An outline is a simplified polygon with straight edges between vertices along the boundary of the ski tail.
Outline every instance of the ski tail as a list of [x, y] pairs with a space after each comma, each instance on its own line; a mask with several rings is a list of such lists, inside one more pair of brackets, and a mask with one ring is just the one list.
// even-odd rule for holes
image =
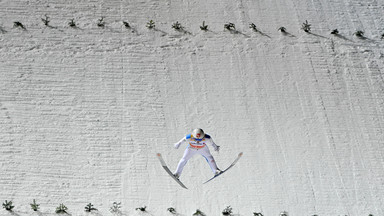
[[242, 156], [243, 154], [243, 152], [239, 153], [237, 157], [232, 163], [232, 164], [220, 173], [214, 176], [202, 184], [205, 184], [209, 182], [217, 177], [221, 175], [228, 170], [234, 166]]
[[188, 189], [180, 180], [175, 177], [166, 164], [160, 153], [155, 154], [157, 155], [158, 159], [159, 159], [162, 166], [167, 173], [182, 187], [186, 189]]

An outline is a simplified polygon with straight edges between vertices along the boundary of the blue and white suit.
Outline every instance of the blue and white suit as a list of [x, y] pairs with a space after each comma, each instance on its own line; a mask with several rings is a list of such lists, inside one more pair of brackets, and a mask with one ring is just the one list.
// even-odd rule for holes
[[211, 145], [215, 151], [219, 151], [219, 146], [216, 145], [212, 139], [208, 134], [205, 134], [204, 138], [202, 139], [198, 139], [194, 138], [192, 134], [189, 134], [183, 138], [178, 142], [174, 144], [175, 148], [178, 149], [181, 145], [186, 144], [188, 145], [185, 151], [183, 156], [179, 162], [176, 170], [174, 174], [178, 176], [180, 176], [182, 172], [184, 167], [190, 158], [191, 159], [195, 154], [199, 154], [203, 156], [207, 161], [213, 173], [215, 174], [218, 169], [217, 165], [207, 146], [207, 145]]

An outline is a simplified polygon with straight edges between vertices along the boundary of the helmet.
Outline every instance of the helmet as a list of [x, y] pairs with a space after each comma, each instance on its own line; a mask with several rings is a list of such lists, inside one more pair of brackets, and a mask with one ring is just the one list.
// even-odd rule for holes
[[205, 135], [204, 131], [200, 128], [197, 128], [193, 130], [192, 133], [193, 138], [198, 139], [203, 139]]

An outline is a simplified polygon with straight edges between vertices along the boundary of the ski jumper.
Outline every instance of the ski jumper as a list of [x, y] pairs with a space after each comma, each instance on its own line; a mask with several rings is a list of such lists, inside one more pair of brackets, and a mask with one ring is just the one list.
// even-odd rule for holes
[[193, 134], [188, 134], [188, 135], [175, 144], [174, 145], [177, 150], [181, 145], [186, 143], [188, 145], [185, 151], [183, 156], [179, 162], [176, 170], [174, 174], [180, 176], [182, 172], [184, 167], [190, 158], [191, 159], [195, 154], [199, 154], [203, 156], [207, 161], [213, 173], [215, 173], [218, 168], [214, 159], [210, 152], [208, 147], [207, 146], [208, 144], [211, 145], [217, 152], [219, 147], [215, 144], [211, 137], [207, 134], [206, 133], [203, 139], [196, 139], [191, 135]]

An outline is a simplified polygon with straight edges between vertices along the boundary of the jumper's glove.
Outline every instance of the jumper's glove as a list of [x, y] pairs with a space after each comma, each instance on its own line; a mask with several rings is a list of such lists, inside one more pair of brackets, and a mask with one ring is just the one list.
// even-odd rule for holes
[[179, 143], [175, 143], [174, 146], [175, 149], [178, 149], [180, 145]]
[[214, 149], [214, 151], [215, 151], [219, 152], [220, 148], [220, 146], [216, 146]]

